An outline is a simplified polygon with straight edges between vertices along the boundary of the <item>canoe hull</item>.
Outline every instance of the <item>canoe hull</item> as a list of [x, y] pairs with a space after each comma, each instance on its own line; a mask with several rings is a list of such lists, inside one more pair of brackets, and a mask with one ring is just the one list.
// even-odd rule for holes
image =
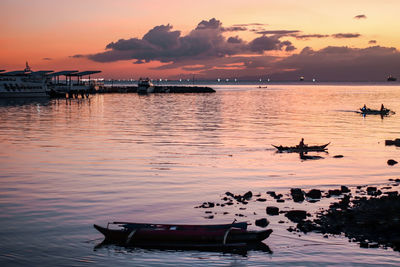
[[[105, 236], [105, 243], [112, 243], [127, 246], [156, 246], [170, 248], [174, 243], [176, 247], [189, 245], [194, 246], [206, 246], [212, 244], [219, 246], [222, 245], [237, 244], [241, 243], [245, 244], [259, 242], [269, 237], [272, 231], [273, 230], [253, 231], [249, 231], [241, 229], [222, 229], [212, 230], [206, 229], [184, 230], [164, 230], [147, 228], [135, 229], [130, 229], [126, 228], [122, 229], [108, 229], [94, 224], [94, 228], [100, 232]], [[226, 234], [227, 230], [230, 233]]]
[[289, 146], [281, 146], [271, 145], [274, 147], [279, 151], [277, 152], [294, 152], [298, 153], [302, 152], [306, 153], [307, 152], [323, 152], [327, 150], [327, 148], [326, 147], [331, 143], [329, 143], [319, 146], [308, 146], [301, 148], [300, 148], [297, 146], [287, 147]]

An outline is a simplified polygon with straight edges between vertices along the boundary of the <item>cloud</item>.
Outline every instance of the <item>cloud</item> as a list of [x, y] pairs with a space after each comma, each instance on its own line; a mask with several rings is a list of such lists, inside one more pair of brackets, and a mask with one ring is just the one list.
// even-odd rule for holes
[[361, 15], [357, 15], [353, 18], [356, 19], [365, 19], [368, 17], [366, 15], [362, 14]]
[[314, 77], [320, 80], [343, 81], [354, 81], [383, 80], [387, 75], [395, 70], [400, 68], [400, 53], [397, 49], [388, 47], [374, 46], [366, 48], [357, 48], [329, 46], [319, 50], [314, 50], [308, 47], [304, 48], [300, 53], [289, 56], [276, 63], [274, 67], [281, 70], [288, 69], [292, 69], [292, 72], [282, 72], [279, 74], [281, 78], [289, 76], [298, 77], [299, 75], [311, 78]]
[[83, 58], [88, 57], [82, 54], [75, 54], [77, 55], [68, 56], [71, 58]]
[[247, 28], [245, 27], [233, 26], [231, 27], [226, 27], [222, 28], [222, 30], [227, 32], [232, 31], [230, 32], [241, 31], [247, 31]]
[[298, 30], [266, 30], [264, 31], [259, 31], [255, 33], [259, 34], [268, 35], [272, 34], [279, 35], [287, 35], [301, 32]]
[[249, 23], [245, 24], [235, 24], [232, 26], [244, 27], [259, 26], [266, 26], [269, 24], [257, 23]]
[[302, 35], [295, 35], [293, 36], [297, 39], [303, 39], [318, 38], [325, 38], [329, 37], [329, 35], [317, 34], [306, 34]]
[[330, 35], [334, 38], [342, 39], [343, 38], [357, 38], [361, 36], [361, 34], [355, 33], [338, 33]]
[[372, 44], [376, 44], [378, 42], [375, 40], [371, 40], [367, 43]]
[[48, 61], [52, 60], [52, 58], [46, 57], [42, 58], [42, 60], [44, 60]]
[[[261, 54], [267, 51], [277, 50], [292, 51], [296, 49], [290, 41], [281, 41], [282, 35], [299, 31], [273, 31], [269, 34], [274, 34], [276, 35], [259, 37], [249, 42], [244, 41], [237, 36], [226, 38], [223, 34], [228, 31], [240, 31], [247, 30], [241, 26], [237, 26], [225, 28], [219, 20], [213, 18], [209, 20], [203, 20], [191, 31], [186, 35], [182, 36], [179, 30], [174, 31], [172, 25], [159, 25], [150, 30], [141, 38], [120, 39], [120, 40], [107, 44], [104, 52], [88, 55], [85, 57], [97, 62], [111, 62], [121, 60], [135, 60], [133, 64], [143, 64], [144, 62], [157, 61], [170, 64], [175, 64], [179, 62], [197, 60], [201, 61], [206, 59], [226, 57], [249, 53]], [[82, 55], [76, 55], [72, 57], [82, 57]]]

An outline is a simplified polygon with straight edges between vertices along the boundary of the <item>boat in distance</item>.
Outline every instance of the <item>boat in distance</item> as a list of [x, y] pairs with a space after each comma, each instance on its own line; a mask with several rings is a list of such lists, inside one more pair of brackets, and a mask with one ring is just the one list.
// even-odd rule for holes
[[281, 146], [271, 145], [274, 147], [279, 151], [277, 152], [297, 152], [295, 153], [304, 152], [313, 152], [311, 151], [319, 152], [323, 152], [327, 150], [327, 148], [326, 148], [330, 143], [329, 141], [329, 143], [322, 145], [318, 145], [310, 146], [306, 145], [302, 147], [296, 146], [285, 146], [279, 145]]
[[385, 108], [380, 110], [376, 110], [367, 108], [366, 109], [362, 108], [361, 107], [359, 113], [363, 114], [364, 115], [380, 115], [385, 116], [391, 114], [395, 114], [395, 112]]
[[[125, 246], [142, 247], [146, 248], [185, 249], [208, 249], [244, 247], [250, 244], [258, 243], [267, 238], [272, 233], [271, 229], [256, 231], [258, 230], [248, 230], [241, 228], [235, 227], [235, 224], [217, 225], [172, 225], [154, 224], [152, 228], [152, 224], [145, 224], [125, 223], [118, 225], [122, 228], [116, 229], [110, 229], [108, 225], [104, 227], [94, 224], [94, 228], [104, 235], [105, 238], [102, 244], [115, 244]], [[245, 223], [239, 223], [238, 226], [243, 228]]]
[[145, 94], [154, 93], [155, 87], [152, 82], [151, 82], [149, 78], [140, 78], [138, 82], [138, 86], [137, 91], [138, 94]]

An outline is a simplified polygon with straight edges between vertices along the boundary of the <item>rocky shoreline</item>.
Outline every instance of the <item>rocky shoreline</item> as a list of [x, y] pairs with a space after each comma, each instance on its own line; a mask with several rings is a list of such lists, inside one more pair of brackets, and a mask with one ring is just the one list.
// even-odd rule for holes
[[[210, 210], [218, 207], [222, 208], [234, 205], [239, 206], [239, 210], [246, 210], [248, 202], [267, 202], [272, 197], [275, 202], [280, 203], [287, 201], [292, 201], [298, 203], [315, 203], [324, 198], [334, 197], [334, 201], [328, 207], [311, 214], [302, 209], [282, 210], [273, 205], [267, 205], [265, 211], [268, 216], [276, 216], [282, 214], [295, 225], [286, 229], [290, 232], [301, 233], [317, 232], [327, 238], [331, 235], [343, 235], [349, 238], [349, 241], [356, 242], [363, 248], [390, 247], [396, 251], [400, 251], [400, 196], [398, 190], [400, 179], [389, 179], [389, 183], [381, 186], [360, 186], [352, 187], [342, 186], [338, 189], [321, 190], [313, 189], [306, 191], [299, 188], [293, 188], [285, 195], [270, 191], [265, 192], [267, 197], [263, 197], [261, 193], [255, 194], [249, 191], [242, 195], [227, 192], [221, 197], [222, 203], [206, 202], [194, 208], [206, 209], [206, 219], [213, 219], [216, 213]], [[269, 225], [268, 217], [255, 220], [255, 226], [264, 227]], [[235, 217], [247, 217], [240, 213], [236, 213]], [[230, 212], [222, 212], [223, 216]], [[280, 219], [279, 223], [286, 223]]]

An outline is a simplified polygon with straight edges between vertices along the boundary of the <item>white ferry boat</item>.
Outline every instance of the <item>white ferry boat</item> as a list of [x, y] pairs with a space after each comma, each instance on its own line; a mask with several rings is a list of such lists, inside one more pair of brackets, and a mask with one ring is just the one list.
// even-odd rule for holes
[[[27, 62], [25, 70], [6, 72], [0, 69], [0, 98], [6, 98], [23, 97], [27, 98], [36, 97], [43, 97], [64, 96], [67, 94], [86, 94], [98, 90], [103, 84], [97, 79], [90, 79], [90, 75], [99, 73], [102, 71], [85, 71], [79, 72], [78, 70], [53, 72], [54, 71], [32, 71]], [[89, 76], [89, 79], [83, 79], [84, 76]], [[65, 79], [60, 79], [60, 76], [65, 76]]]
[[0, 98], [21, 97], [48, 97], [50, 91], [47, 86], [50, 79], [46, 74], [53, 71], [39, 71], [33, 72], [26, 62], [26, 68], [22, 71], [0, 72]]
[[146, 79], [140, 78], [138, 82], [138, 86], [137, 93], [139, 94], [143, 94], [154, 93], [155, 88], [153, 84], [152, 83], [149, 78], [144, 78]]

